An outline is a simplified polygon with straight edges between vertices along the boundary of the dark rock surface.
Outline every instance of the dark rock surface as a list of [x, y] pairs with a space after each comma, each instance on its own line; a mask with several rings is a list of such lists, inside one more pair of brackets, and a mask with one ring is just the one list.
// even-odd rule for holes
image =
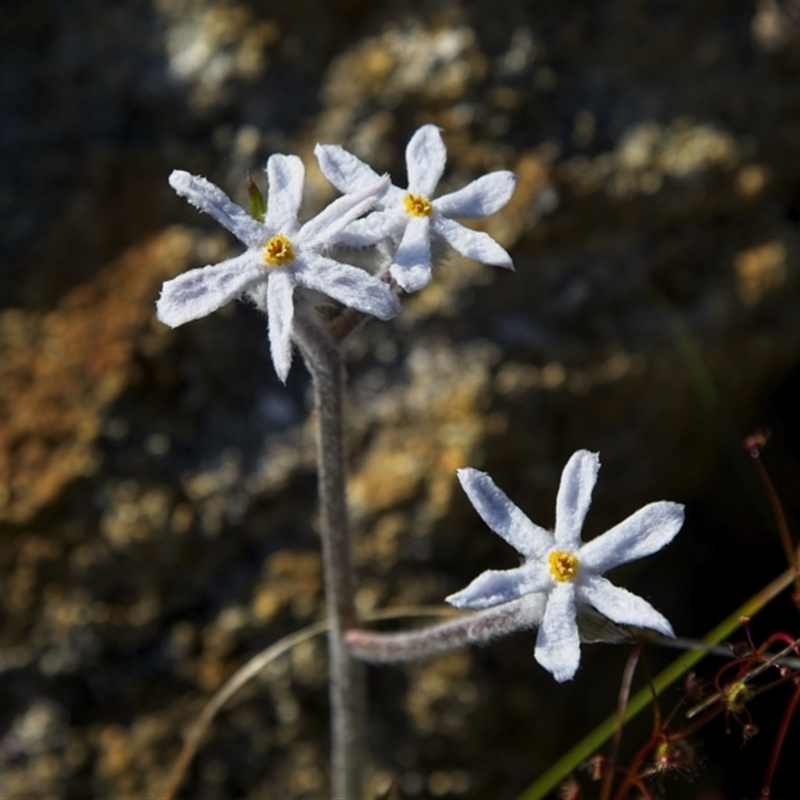
[[[284, 389], [273, 375], [263, 319], [243, 304], [171, 332], [154, 319], [153, 303], [164, 278], [237, 252], [224, 232], [173, 195], [165, 180], [173, 167], [201, 173], [245, 203], [247, 171], [257, 174], [271, 152], [295, 152], [307, 161], [309, 214], [334, 196], [312, 161], [314, 142], [339, 142], [402, 184], [404, 143], [421, 123], [440, 125], [450, 154], [442, 192], [491, 169], [515, 169], [520, 186], [508, 207], [483, 223], [515, 256], [516, 275], [450, 257], [394, 323], [370, 323], [349, 341], [352, 499], [364, 609], [437, 602], [489, 566], [510, 567], [514, 556], [482, 526], [453, 479], [460, 465], [484, 468], [539, 524], [550, 525], [560, 467], [579, 446], [600, 451], [604, 465], [587, 531], [597, 533], [650, 500], [666, 498], [690, 503], [687, 528], [670, 551], [619, 576], [666, 613], [680, 632], [699, 636], [782, 568], [780, 545], [738, 441], [758, 423], [774, 429], [767, 457], [796, 521], [800, 336], [800, 15], [795, 0], [757, 2], [366, 2], [362, 0], [132, 2], [29, 0], [0, 8], [0, 542], [2, 629], [0, 645], [0, 797], [156, 797], [188, 726], [212, 691], [255, 652], [324, 614], [314, 511], [313, 436], [307, 376], [298, 360]], [[373, 792], [394, 778], [402, 796], [512, 797], [614, 707], [624, 649], [592, 646], [574, 684], [557, 688], [532, 659], [532, 634], [420, 665], [372, 671]], [[223, 713], [187, 781], [185, 797], [312, 797], [326, 794], [327, 725], [324, 642], [314, 640], [276, 664]], [[774, 733], [764, 714], [762, 736], [742, 751], [708, 742], [705, 769], [695, 784], [665, 783], [667, 797], [700, 797], [703, 789], [756, 794]], [[776, 612], [760, 633], [794, 624]], [[670, 658], [655, 652], [653, 670]]]

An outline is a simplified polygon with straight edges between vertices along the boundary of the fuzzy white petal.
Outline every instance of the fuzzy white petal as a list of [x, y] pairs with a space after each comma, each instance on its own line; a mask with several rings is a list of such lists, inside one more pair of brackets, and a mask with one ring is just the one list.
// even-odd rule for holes
[[570, 582], [558, 583], [549, 595], [542, 624], [539, 630], [534, 654], [537, 661], [546, 669], [552, 673], [557, 682], [563, 682], [573, 678], [580, 661], [580, 640], [574, 598], [575, 586]]
[[445, 601], [459, 608], [482, 609], [514, 600], [531, 593], [544, 591], [550, 584], [543, 570], [527, 564], [510, 570], [486, 570], [462, 590], [447, 597]]
[[581, 530], [591, 503], [591, 497], [600, 465], [598, 454], [581, 449], [572, 455], [564, 468], [557, 496], [556, 506], [555, 541], [558, 548], [574, 552], [581, 548]]
[[470, 183], [458, 191], [442, 196], [433, 201], [434, 208], [443, 215], [449, 217], [474, 218], [485, 216], [493, 213], [503, 207], [508, 201], [512, 195], [516, 184], [516, 176], [511, 171], [497, 171], [484, 176]]
[[388, 285], [361, 269], [335, 261], [315, 253], [308, 253], [295, 260], [297, 283], [322, 293], [348, 306], [384, 320], [393, 318], [399, 314], [402, 307]]
[[553, 537], [549, 532], [531, 522], [528, 518], [496, 485], [486, 473], [470, 468], [464, 468], [457, 471], [458, 478], [465, 492], [478, 513], [487, 525], [526, 558], [543, 561], [553, 545]]
[[360, 191], [375, 183], [380, 177], [374, 170], [354, 155], [337, 145], [327, 145], [317, 144], [314, 150], [322, 173], [331, 184], [342, 193], [346, 194]]
[[484, 232], [472, 230], [456, 222], [438, 214], [434, 209], [433, 224], [433, 230], [444, 239], [455, 249], [464, 256], [486, 264], [513, 269], [513, 262], [510, 256], [497, 242]]
[[408, 221], [400, 244], [394, 255], [390, 271], [392, 276], [405, 291], [412, 292], [422, 288], [430, 282], [431, 276], [430, 226], [428, 217], [411, 217]]
[[326, 247], [338, 242], [338, 236], [343, 229], [368, 211], [383, 197], [390, 185], [389, 176], [384, 176], [367, 187], [351, 194], [347, 194], [334, 201], [313, 218], [303, 225], [298, 235], [303, 244], [310, 247]]
[[668, 620], [641, 597], [616, 586], [606, 579], [597, 575], [584, 578], [577, 589], [578, 598], [592, 605], [596, 610], [618, 624], [625, 624], [655, 630], [667, 636], [675, 636]]
[[270, 272], [268, 279], [267, 292], [267, 304], [269, 335], [273, 362], [277, 374], [280, 380], [285, 383], [290, 369], [292, 358], [292, 342], [291, 338], [294, 309], [293, 298], [293, 293], [295, 282], [290, 269], [277, 269]]
[[298, 229], [298, 214], [302, 200], [304, 179], [304, 167], [300, 158], [293, 155], [273, 154], [268, 160], [267, 165], [268, 185], [267, 210], [264, 225], [271, 233], [281, 233], [292, 235]]
[[407, 293], [412, 293], [420, 290], [426, 287], [430, 282], [432, 278], [431, 269], [423, 265], [418, 265], [402, 267], [395, 263], [390, 266], [390, 273], [399, 286]]
[[405, 211], [399, 212], [395, 209], [388, 209], [369, 213], [365, 218], [355, 220], [338, 234], [338, 241], [343, 244], [358, 247], [364, 247], [391, 238], [403, 231], [407, 223], [407, 216]]
[[165, 283], [156, 305], [158, 319], [173, 328], [193, 320], [206, 316], [239, 296], [246, 290], [266, 278], [258, 254], [253, 251], [247, 251], [241, 255], [212, 266], [191, 270]]
[[175, 170], [170, 175], [169, 182], [175, 191], [200, 210], [210, 215], [249, 247], [256, 247], [263, 243], [266, 239], [264, 226], [231, 200], [223, 191], [202, 176], [194, 176], [185, 171]]
[[438, 128], [431, 124], [423, 126], [416, 131], [409, 142], [406, 149], [406, 161], [408, 176], [408, 193], [431, 197], [443, 173], [446, 161], [446, 149]]
[[673, 502], [662, 501], [649, 504], [603, 534], [584, 545], [580, 552], [580, 563], [596, 573], [603, 573], [617, 566], [652, 554], [671, 542], [682, 526], [684, 519], [684, 506]]

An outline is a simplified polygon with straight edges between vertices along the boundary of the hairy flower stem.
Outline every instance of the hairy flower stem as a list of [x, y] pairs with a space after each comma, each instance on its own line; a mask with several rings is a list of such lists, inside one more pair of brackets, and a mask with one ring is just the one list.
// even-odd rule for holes
[[362, 771], [366, 704], [364, 666], [353, 658], [344, 643], [343, 632], [357, 625], [357, 615], [354, 601], [356, 588], [346, 502], [346, 479], [343, 398], [343, 368], [339, 349], [326, 332], [311, 320], [297, 318], [294, 327], [295, 336], [313, 379], [317, 420], [318, 486], [326, 599], [330, 624], [329, 635], [329, 685], [331, 712], [331, 797], [352, 800], [362, 798]]
[[[362, 629], [350, 629], [345, 636], [345, 642], [355, 656], [370, 663], [394, 663], [428, 658], [473, 644], [485, 644], [498, 637], [540, 626], [544, 611], [544, 595], [529, 595], [522, 598], [414, 631], [385, 634]], [[626, 632], [599, 616], [590, 609], [582, 609], [578, 619], [579, 630], [583, 641], [601, 641], [614, 642], [629, 641], [630, 637]]]

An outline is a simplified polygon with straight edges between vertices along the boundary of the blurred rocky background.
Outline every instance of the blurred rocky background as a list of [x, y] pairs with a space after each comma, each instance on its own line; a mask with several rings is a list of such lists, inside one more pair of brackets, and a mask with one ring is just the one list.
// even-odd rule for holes
[[[0, 599], [0, 796], [7, 798], [156, 798], [189, 724], [227, 676], [266, 645], [324, 616], [318, 552], [308, 376], [298, 359], [285, 388], [271, 370], [264, 318], [242, 303], [172, 332], [156, 321], [153, 304], [164, 278], [236, 253], [238, 243], [172, 193], [165, 179], [174, 167], [205, 175], [244, 204], [248, 171], [265, 187], [262, 166], [272, 152], [299, 153], [308, 165], [307, 213], [333, 198], [310, 154], [316, 141], [340, 143], [403, 185], [403, 146], [420, 123], [440, 125], [450, 154], [442, 192], [499, 167], [516, 170], [519, 189], [507, 208], [482, 223], [515, 256], [516, 275], [451, 257], [394, 323], [371, 323], [348, 342], [353, 520], [358, 539], [361, 609], [439, 602], [487, 567], [512, 567], [517, 556], [484, 527], [453, 480], [457, 466], [484, 468], [540, 524], [551, 525], [559, 471], [575, 448], [600, 450], [603, 464], [587, 531], [594, 535], [652, 499], [687, 502], [687, 527], [669, 551], [617, 576], [664, 611], [681, 633], [698, 637], [784, 567], [774, 521], [739, 442], [759, 424], [772, 432], [765, 458], [794, 525], [800, 512], [800, 427], [800, 4], [799, 0], [586, 1], [150, 0], [21, 0], [0, 5]], [[400, 797], [512, 798], [615, 707], [625, 648], [588, 646], [575, 683], [557, 687], [533, 660], [530, 634], [427, 663], [371, 671], [371, 792], [394, 783]], [[185, 781], [184, 798], [325, 796], [327, 727], [324, 642], [315, 639], [275, 664], [223, 712]], [[695, 741], [698, 774], [656, 786], [667, 798], [735, 798], [757, 794], [786, 693], [752, 708], [761, 733], [742, 750], [740, 728], [717, 721]], [[784, 598], [753, 627], [758, 638], [780, 629], [797, 636], [797, 618]], [[797, 797], [797, 782], [785, 759], [772, 797]], [[626, 735], [628, 754], [643, 742], [649, 721]], [[673, 657], [652, 651], [652, 670]]]

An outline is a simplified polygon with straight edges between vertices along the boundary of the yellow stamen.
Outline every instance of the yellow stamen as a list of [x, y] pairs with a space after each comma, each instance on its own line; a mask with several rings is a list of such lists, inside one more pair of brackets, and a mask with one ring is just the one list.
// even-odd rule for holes
[[576, 577], [579, 565], [578, 559], [572, 553], [561, 551], [554, 551], [549, 556], [549, 562], [551, 574], [558, 582], [571, 581]]
[[430, 216], [432, 211], [432, 206], [430, 201], [425, 196], [419, 195], [407, 194], [405, 197], [405, 207], [408, 213], [414, 216], [423, 217]]
[[279, 233], [270, 238], [265, 246], [263, 256], [265, 262], [272, 266], [280, 266], [292, 261], [294, 257], [293, 247], [289, 239], [284, 235]]

